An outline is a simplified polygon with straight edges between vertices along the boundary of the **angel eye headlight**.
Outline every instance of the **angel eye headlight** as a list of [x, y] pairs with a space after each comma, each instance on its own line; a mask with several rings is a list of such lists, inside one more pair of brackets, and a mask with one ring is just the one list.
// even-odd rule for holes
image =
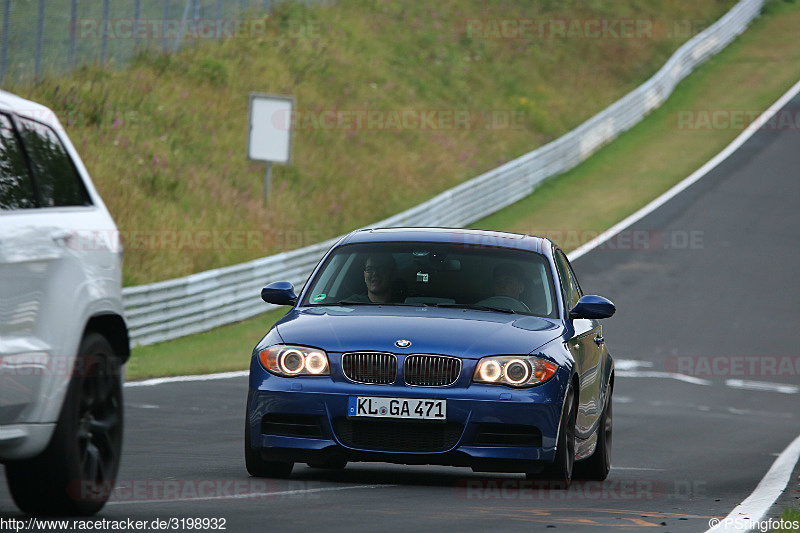
[[489, 382], [496, 382], [502, 375], [502, 368], [498, 362], [493, 360], [488, 360], [479, 365], [478, 372], [482, 381]]
[[477, 383], [494, 384], [500, 384], [515, 387], [527, 387], [537, 385], [550, 379], [557, 371], [558, 365], [538, 357], [532, 356], [493, 356], [480, 359], [473, 376], [473, 381]]
[[305, 364], [305, 361], [302, 353], [295, 349], [289, 349], [282, 352], [279, 357], [279, 368], [290, 374], [295, 375], [301, 372]]
[[264, 368], [273, 374], [285, 377], [330, 375], [330, 368], [327, 355], [324, 351], [318, 349], [299, 346], [275, 345], [259, 352], [259, 359]]
[[530, 367], [523, 360], [515, 359], [505, 364], [503, 370], [508, 382], [514, 385], [525, 383], [530, 375]]
[[307, 371], [314, 375], [319, 375], [325, 371], [328, 367], [327, 357], [321, 351], [312, 351], [306, 356], [305, 361]]

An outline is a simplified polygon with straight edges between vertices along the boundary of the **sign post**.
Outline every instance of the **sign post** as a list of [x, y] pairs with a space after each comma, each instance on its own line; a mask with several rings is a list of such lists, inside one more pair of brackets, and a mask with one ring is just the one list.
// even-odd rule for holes
[[290, 164], [293, 132], [292, 123], [295, 101], [292, 96], [249, 93], [249, 117], [247, 151], [247, 160], [266, 161], [264, 180], [264, 186], [265, 204], [268, 203], [272, 163]]

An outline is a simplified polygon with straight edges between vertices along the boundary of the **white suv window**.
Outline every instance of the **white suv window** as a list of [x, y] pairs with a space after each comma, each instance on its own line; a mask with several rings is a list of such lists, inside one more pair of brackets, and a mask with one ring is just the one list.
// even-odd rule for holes
[[0, 114], [0, 209], [7, 210], [33, 208], [37, 206], [34, 187], [20, 142], [9, 116], [5, 114]]
[[20, 133], [26, 153], [29, 159], [34, 176], [41, 207], [80, 206], [87, 206], [92, 204], [85, 186], [59, 138], [51, 128], [40, 123], [20, 117], [18, 121], [21, 129]]

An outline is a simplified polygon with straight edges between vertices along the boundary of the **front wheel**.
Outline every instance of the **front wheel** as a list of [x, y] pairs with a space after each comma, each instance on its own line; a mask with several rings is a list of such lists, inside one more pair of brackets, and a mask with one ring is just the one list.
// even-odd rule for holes
[[572, 480], [575, 455], [575, 429], [577, 413], [575, 406], [575, 395], [571, 383], [567, 388], [559, 429], [555, 459], [552, 464], [547, 466], [540, 475], [528, 474], [527, 478], [545, 478], [559, 483], [564, 488], [568, 488]]
[[347, 461], [344, 459], [331, 459], [324, 462], [311, 462], [306, 464], [311, 468], [319, 469], [336, 470], [343, 470], [347, 465]]
[[595, 450], [589, 458], [575, 464], [575, 478], [590, 480], [597, 480], [601, 481], [606, 479], [610, 471], [611, 463], [610, 459], [612, 440], [613, 427], [612, 396], [610, 391], [607, 404], [601, 416], [598, 431], [597, 442]]
[[123, 406], [120, 362], [107, 339], [98, 333], [90, 332], [83, 339], [56, 427], [47, 448], [38, 456], [27, 460], [11, 462], [6, 465], [6, 475], [11, 494], [18, 507], [25, 513], [36, 515], [92, 515], [104, 506], [112, 491], [120, 460], [123, 425]]
[[251, 436], [249, 420], [245, 420], [245, 426], [244, 451], [246, 468], [249, 474], [254, 477], [269, 478], [284, 478], [289, 477], [293, 469], [294, 463], [290, 462], [266, 461], [263, 457], [261, 452], [251, 447]]

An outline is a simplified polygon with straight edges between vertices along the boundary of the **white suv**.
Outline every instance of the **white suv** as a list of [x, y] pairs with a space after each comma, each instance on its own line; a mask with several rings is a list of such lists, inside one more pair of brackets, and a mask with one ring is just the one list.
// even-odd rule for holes
[[121, 296], [121, 254], [116, 226], [57, 117], [50, 109], [0, 90], [0, 462], [4, 463], [10, 492], [20, 509], [31, 514], [87, 515], [97, 512], [106, 502], [119, 466], [123, 427], [122, 370], [130, 352]]

